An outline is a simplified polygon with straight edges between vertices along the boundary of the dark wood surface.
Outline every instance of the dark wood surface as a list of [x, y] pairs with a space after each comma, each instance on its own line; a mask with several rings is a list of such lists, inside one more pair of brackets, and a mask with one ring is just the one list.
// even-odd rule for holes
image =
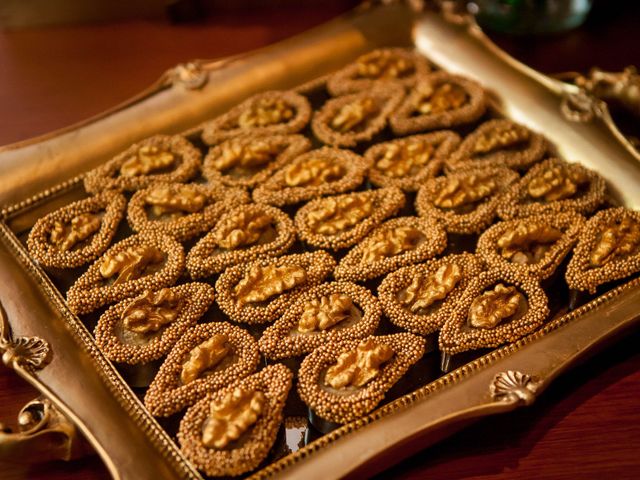
[[[202, 23], [175, 26], [161, 21], [121, 21], [102, 25], [59, 27], [28, 31], [0, 33], [0, 145], [18, 141], [75, 123], [124, 101], [153, 82], [166, 68], [193, 58], [215, 58], [257, 48], [305, 30], [328, 19], [346, 8], [339, 2], [330, 2], [329, 7], [312, 7], [283, 10], [267, 9], [216, 14]], [[507, 415], [485, 419], [433, 447], [423, 451], [380, 474], [379, 478], [481, 479], [526, 478], [638, 478], [640, 438], [640, 333], [632, 333], [557, 381], [533, 406]], [[585, 25], [571, 33], [542, 38], [512, 38], [494, 35], [494, 39], [517, 58], [546, 73], [587, 69], [594, 65], [617, 71], [630, 64], [640, 65], [640, 2], [600, 1]], [[33, 467], [0, 463], [0, 479], [103, 479], [109, 476], [98, 457], [92, 456], [71, 463], [55, 462]], [[11, 426], [20, 407], [38, 394], [6, 368], [0, 367], [0, 419]]]

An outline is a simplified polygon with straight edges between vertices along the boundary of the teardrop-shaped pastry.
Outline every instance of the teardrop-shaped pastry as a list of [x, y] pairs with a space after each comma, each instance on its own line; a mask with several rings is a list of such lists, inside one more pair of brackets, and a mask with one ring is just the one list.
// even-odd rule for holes
[[334, 98], [326, 102], [319, 110], [315, 112], [312, 121], [312, 129], [315, 136], [324, 143], [337, 147], [354, 147], [359, 143], [369, 141], [386, 127], [389, 116], [398, 106], [404, 95], [404, 89], [398, 85], [388, 84], [381, 86], [377, 86], [369, 90]]
[[320, 283], [333, 271], [335, 264], [333, 257], [325, 251], [320, 250], [311, 253], [295, 254], [269, 259], [264, 259], [231, 267], [224, 271], [217, 280], [215, 287], [217, 296], [216, 300], [222, 311], [234, 321], [252, 324], [263, 323], [276, 320], [299, 294]]
[[377, 328], [381, 313], [380, 305], [374, 295], [367, 288], [348, 282], [334, 282], [317, 285], [299, 296], [276, 322], [265, 330], [258, 343], [260, 351], [266, 358], [274, 360], [298, 356], [309, 353], [319, 346], [336, 341], [360, 339], [373, 334]]
[[424, 338], [407, 333], [400, 333], [391, 335], [366, 337], [368, 338], [328, 343], [316, 349], [303, 360], [298, 375], [298, 391], [301, 398], [317, 416], [332, 422], [343, 424], [359, 418], [371, 411], [382, 401], [386, 393], [424, 353], [425, 343]]
[[341, 95], [352, 92], [368, 90], [378, 85], [382, 82], [398, 84], [409, 87], [413, 85], [417, 79], [429, 73], [431, 69], [429, 63], [425, 57], [408, 49], [398, 48], [385, 48], [374, 50], [359, 57], [352, 63], [329, 77], [327, 84], [328, 91], [334, 96]]
[[170, 136], [164, 135], [155, 135], [133, 145], [106, 163], [87, 173], [84, 180], [85, 189], [89, 192], [97, 193], [107, 189], [134, 191], [148, 186], [157, 182], [180, 183], [188, 181], [197, 175], [201, 162], [201, 153], [184, 137], [177, 135]]
[[542, 280], [550, 277], [573, 247], [577, 241], [584, 223], [584, 218], [574, 212], [569, 211], [564, 213], [531, 216], [526, 218], [496, 223], [488, 229], [479, 237], [477, 245], [477, 252], [490, 268], [520, 270]]
[[299, 237], [310, 245], [317, 247], [336, 250], [354, 245], [364, 238], [369, 232], [387, 218], [394, 215], [404, 206], [405, 197], [401, 190], [395, 187], [386, 188], [338, 195], [312, 200], [299, 209], [294, 217]]
[[186, 330], [169, 353], [147, 391], [144, 401], [146, 406], [152, 415], [160, 417], [169, 416], [188, 407], [207, 395], [251, 374], [256, 370], [259, 362], [259, 354], [256, 342], [248, 332], [241, 328], [228, 323], [216, 321], [193, 326]]
[[134, 365], [147, 363], [164, 357], [190, 326], [194, 325], [209, 308], [214, 300], [214, 288], [205, 283], [189, 283], [173, 287], [147, 291], [134, 299], [126, 299], [108, 309], [100, 318], [94, 332], [96, 344], [111, 361]]
[[533, 166], [522, 179], [511, 187], [504, 197], [498, 210], [500, 217], [504, 219], [521, 218], [536, 214], [556, 214], [561, 212], [572, 211], [583, 214], [588, 214], [592, 212], [605, 201], [606, 184], [603, 178], [595, 172], [577, 163], [571, 163], [555, 158], [550, 158]]
[[292, 221], [285, 213], [274, 207], [261, 204], [247, 204], [235, 208], [221, 216], [213, 229], [196, 244], [189, 252], [187, 258], [187, 268], [192, 278], [206, 277], [222, 271], [229, 266], [252, 261], [258, 258], [277, 256], [287, 251], [295, 241], [295, 229]]
[[439, 174], [444, 160], [451, 154], [460, 142], [460, 138], [458, 134], [452, 131], [440, 131], [422, 135], [416, 135], [374, 145], [367, 150], [364, 156], [372, 162], [372, 167], [369, 172], [369, 178], [374, 185], [382, 187], [395, 186], [407, 192], [416, 191], [426, 180]]
[[427, 217], [399, 217], [387, 221], [376, 228], [342, 258], [334, 272], [334, 277], [339, 280], [360, 281], [375, 278], [404, 266], [421, 262], [429, 259], [442, 252], [447, 247], [447, 235], [443, 228], [434, 219]]
[[454, 171], [470, 167], [506, 167], [518, 170], [525, 170], [535, 163], [542, 159], [547, 149], [547, 143], [543, 136], [530, 130], [524, 126], [507, 119], [494, 119], [483, 123], [463, 140], [459, 147], [446, 161], [447, 170]]
[[50, 213], [36, 222], [29, 234], [27, 245], [30, 253], [41, 265], [58, 268], [75, 268], [94, 260], [108, 248], [124, 215], [126, 200], [123, 195], [114, 191], [106, 191], [91, 197], [74, 202]]
[[307, 98], [291, 91], [267, 91], [252, 96], [222, 115], [203, 124], [202, 140], [209, 145], [215, 145], [227, 139], [240, 135], [262, 136], [269, 135], [284, 135], [296, 133], [303, 129], [309, 121], [311, 113], [311, 108]]
[[484, 269], [481, 261], [477, 256], [467, 253], [450, 255], [421, 264], [404, 267], [388, 275], [378, 287], [378, 296], [385, 314], [393, 324], [419, 335], [428, 335], [440, 329], [447, 319], [470, 281]]
[[210, 394], [188, 410], [180, 424], [178, 438], [182, 452], [197, 468], [209, 476], [236, 476], [253, 470], [266, 458], [275, 441], [283, 416], [283, 408], [292, 383], [293, 374], [282, 364], [267, 367], [256, 374], [239, 381], [221, 390]]
[[534, 331], [543, 324], [549, 313], [547, 296], [541, 287], [538, 280], [531, 276], [520, 272], [490, 270], [482, 273], [473, 279], [450, 311], [449, 317], [442, 328], [439, 337], [439, 347], [442, 352], [452, 354], [482, 348], [492, 348], [507, 343], [511, 343]]
[[154, 290], [173, 285], [183, 272], [185, 259], [182, 246], [173, 238], [152, 232], [145, 232], [125, 239], [115, 244], [95, 262], [88, 269], [71, 287], [67, 293], [67, 304], [75, 314], [86, 314], [104, 305], [122, 300], [142, 293], [147, 290]]
[[393, 132], [398, 135], [404, 135], [438, 129], [449, 128], [474, 122], [484, 114], [486, 107], [486, 95], [482, 87], [470, 79], [441, 71], [426, 76], [418, 81], [412, 91], [407, 95], [402, 103], [391, 115], [389, 119]]
[[566, 271], [566, 280], [570, 288], [577, 290], [586, 290], [594, 294], [599, 285], [630, 276], [640, 271], [640, 212], [623, 207], [601, 210], [588, 220], [580, 233], [580, 237]]
[[504, 194], [515, 181], [519, 178], [516, 172], [506, 168], [474, 168], [427, 180], [419, 190], [415, 202], [416, 210], [420, 216], [435, 218], [442, 224], [447, 232], [461, 234], [479, 233], [491, 224], [502, 201]]
[[244, 135], [228, 139], [210, 149], [204, 160], [203, 169], [203, 174], [211, 184], [221, 183], [233, 187], [245, 187], [252, 188], [263, 182], [278, 168], [285, 165], [295, 158], [311, 148], [311, 142], [302, 135], [269, 135], [265, 136]]
[[303, 154], [279, 169], [267, 180], [256, 188], [252, 194], [254, 201], [279, 206], [295, 204], [325, 195], [337, 194], [354, 190], [363, 182], [371, 162], [350, 151], [325, 147]]
[[137, 192], [131, 198], [128, 208], [128, 221], [133, 230], [137, 232], [148, 230], [171, 236], [180, 241], [188, 240], [210, 230], [224, 212], [236, 206], [249, 201], [248, 194], [243, 190], [224, 187], [220, 185], [185, 184], [173, 183], [175, 184], [158, 183]]

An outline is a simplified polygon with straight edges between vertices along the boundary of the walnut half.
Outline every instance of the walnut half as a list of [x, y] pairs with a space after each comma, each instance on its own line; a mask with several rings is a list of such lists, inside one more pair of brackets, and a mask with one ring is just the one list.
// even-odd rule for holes
[[138, 150], [137, 154], [124, 162], [120, 168], [120, 175], [127, 177], [132, 177], [149, 174], [172, 166], [176, 159], [173, 153], [159, 148], [158, 146], [145, 145]]
[[445, 298], [455, 287], [462, 278], [462, 270], [456, 263], [449, 263], [441, 266], [433, 275], [427, 276], [416, 275], [413, 279], [410, 285], [399, 294], [399, 299], [402, 304], [409, 306], [412, 313], [416, 313], [423, 309], [427, 309], [437, 301]]
[[454, 208], [470, 204], [478, 201], [492, 194], [496, 191], [498, 186], [496, 180], [491, 176], [485, 176], [475, 174], [463, 177], [449, 177], [440, 190], [436, 194], [434, 201], [434, 205], [440, 208]]
[[151, 188], [144, 199], [147, 204], [152, 206], [152, 213], [158, 216], [167, 213], [177, 213], [182, 212], [191, 213], [195, 213], [203, 209], [206, 203], [206, 196], [186, 184], [179, 187], [173, 188], [167, 185], [162, 185]]
[[234, 138], [221, 144], [221, 153], [213, 162], [214, 168], [220, 171], [225, 171], [234, 168], [241, 168], [248, 169], [260, 167], [274, 160], [282, 151], [282, 146], [276, 143], [272, 143], [262, 140], [256, 139], [247, 144]]
[[372, 214], [374, 206], [372, 199], [361, 196], [342, 196], [333, 198], [330, 197], [323, 200], [316, 209], [309, 212], [307, 220], [309, 228], [316, 233], [324, 235], [333, 235], [346, 230], [356, 225], [365, 218]]
[[627, 215], [620, 220], [614, 220], [604, 228], [599, 240], [591, 253], [590, 262], [592, 266], [600, 267], [611, 261], [614, 257], [621, 257], [632, 254], [640, 249], [640, 223]]
[[308, 333], [316, 331], [324, 331], [351, 317], [354, 306], [350, 296], [336, 292], [327, 296], [324, 295], [319, 298], [315, 298], [305, 303], [301, 317], [298, 326], [298, 331], [302, 333]]
[[264, 394], [259, 391], [236, 388], [226, 395], [219, 401], [213, 401], [210, 405], [210, 414], [203, 427], [202, 441], [205, 447], [220, 449], [227, 447], [233, 441], [237, 440], [255, 424], [258, 419], [264, 412], [266, 401]]
[[547, 202], [562, 200], [572, 197], [578, 190], [579, 186], [587, 182], [587, 177], [580, 171], [560, 166], [552, 166], [531, 180], [527, 188], [529, 196], [535, 199], [543, 199]]
[[355, 349], [342, 353], [337, 359], [336, 363], [327, 369], [324, 380], [326, 384], [336, 389], [341, 389], [349, 387], [362, 387], [375, 378], [380, 374], [382, 365], [390, 360], [395, 354], [394, 350], [386, 344], [379, 343], [374, 339], [370, 338], [361, 342]]
[[425, 115], [437, 114], [456, 109], [462, 106], [467, 102], [468, 96], [465, 90], [456, 84], [446, 82], [434, 88], [430, 85], [426, 84], [422, 84], [417, 88], [421, 88], [421, 98], [415, 108], [417, 113]]
[[202, 373], [213, 368], [221, 362], [231, 351], [228, 342], [229, 340], [227, 336], [222, 334], [217, 334], [204, 341], [190, 351], [188, 360], [183, 364], [180, 377], [183, 384], [188, 384], [200, 377]]
[[387, 176], [395, 178], [403, 177], [426, 165], [432, 158], [436, 148], [430, 143], [423, 141], [418, 141], [414, 140], [401, 144], [389, 144], [386, 149], [384, 156], [377, 161], [376, 168], [381, 171]]
[[378, 113], [379, 109], [375, 99], [370, 97], [362, 97], [356, 99], [350, 103], [345, 104], [337, 113], [330, 122], [330, 127], [339, 132], [344, 133], [352, 131], [366, 122], [366, 120], [374, 116]]
[[143, 246], [131, 247], [116, 254], [109, 254], [105, 255], [99, 270], [102, 277], [106, 279], [118, 275], [112, 285], [118, 285], [130, 280], [134, 280], [139, 278], [143, 275], [144, 271], [149, 265], [161, 263], [165, 260], [165, 255], [161, 250], [153, 246]]
[[517, 226], [504, 232], [497, 240], [497, 246], [499, 247], [501, 256], [506, 259], [521, 264], [525, 264], [536, 263], [541, 260], [548, 249], [549, 244], [552, 244], [562, 237], [562, 231], [548, 225], [534, 222], [524, 221], [518, 223]]
[[519, 125], [505, 125], [500, 127], [494, 128], [480, 136], [473, 147], [472, 153], [477, 154], [486, 154], [496, 150], [507, 148], [511, 147], [529, 140], [530, 136], [529, 130]]
[[472, 327], [489, 329], [494, 327], [517, 312], [523, 297], [516, 287], [512, 286], [506, 286], [499, 282], [492, 290], [486, 291], [472, 302], [469, 312], [469, 322]]
[[284, 179], [286, 184], [291, 187], [304, 186], [318, 186], [328, 182], [334, 181], [344, 175], [345, 171], [342, 166], [325, 158], [315, 157], [303, 162], [297, 162], [287, 167], [284, 172]]
[[359, 78], [382, 79], [398, 79], [410, 75], [414, 72], [414, 68], [412, 62], [404, 58], [397, 56], [392, 52], [384, 51], [375, 51], [361, 57], [357, 62], [357, 75]]
[[174, 321], [178, 316], [178, 308], [180, 304], [180, 299], [173, 291], [168, 288], [164, 288], [156, 292], [147, 291], [141, 296], [133, 300], [126, 308], [123, 312], [121, 317], [125, 329], [140, 334], [145, 334], [158, 331], [164, 326]]
[[255, 303], [264, 301], [275, 295], [282, 293], [304, 283], [307, 278], [306, 270], [302, 267], [297, 265], [286, 265], [278, 266], [274, 264], [270, 264], [266, 266], [254, 265], [249, 271], [244, 278], [239, 281], [234, 290], [238, 303], [241, 306], [247, 303]]
[[408, 251], [416, 249], [425, 238], [424, 234], [419, 230], [410, 226], [401, 226], [394, 229], [379, 231], [371, 236], [363, 249], [362, 260], [363, 263], [373, 263], [385, 258], [401, 254]]
[[255, 211], [251, 211], [239, 210], [234, 214], [225, 218], [216, 228], [215, 238], [218, 245], [223, 248], [230, 250], [256, 243], [265, 232], [269, 229], [273, 222], [272, 216], [259, 210]]
[[75, 215], [69, 224], [65, 224], [59, 221], [56, 221], [50, 234], [51, 243], [57, 246], [60, 251], [65, 252], [70, 250], [77, 244], [87, 239], [94, 233], [100, 229], [101, 223], [101, 218], [100, 214], [86, 213]]
[[282, 99], [264, 98], [260, 98], [249, 108], [242, 113], [238, 119], [238, 126], [241, 128], [247, 128], [264, 127], [287, 122], [293, 118], [295, 114], [295, 110]]

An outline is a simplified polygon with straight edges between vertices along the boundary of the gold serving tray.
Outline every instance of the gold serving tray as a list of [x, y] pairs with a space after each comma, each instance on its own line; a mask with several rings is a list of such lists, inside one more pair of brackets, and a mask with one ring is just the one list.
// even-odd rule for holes
[[[404, 4], [368, 5], [307, 33], [253, 53], [214, 62], [196, 62], [172, 68], [156, 84], [130, 102], [82, 124], [29, 141], [0, 148], [0, 304], [0, 351], [5, 362], [49, 398], [43, 411], [59, 411], [78, 427], [98, 452], [115, 479], [202, 478], [192, 465], [184, 458], [169, 435], [148, 412], [114, 366], [98, 350], [86, 325], [68, 310], [59, 289], [73, 278], [62, 276], [50, 279], [30, 257], [24, 246], [24, 238], [38, 217], [85, 195], [78, 177], [138, 140], [156, 133], [198, 133], [198, 125], [252, 94], [263, 90], [294, 88], [334, 71], [364, 52], [380, 46], [414, 46], [441, 68], [476, 79], [492, 93], [492, 109], [546, 135], [564, 159], [580, 162], [602, 174], [609, 181], [615, 201], [636, 209], [640, 208], [640, 156], [614, 126], [604, 105], [578, 88], [553, 80], [520, 64], [493, 45], [468, 17], [448, 12], [414, 12]], [[607, 291], [579, 308], [550, 320], [542, 329], [516, 343], [491, 352], [379, 408], [370, 415], [324, 435], [300, 449], [272, 461], [254, 474], [256, 478], [272, 477], [324, 479], [375, 472], [442, 438], [477, 418], [530, 404], [557, 376], [597, 348], [640, 322], [640, 279], [636, 278]], [[18, 440], [28, 442], [51, 427], [55, 415], [48, 415]], [[0, 454], [7, 451], [6, 439], [0, 438]]]

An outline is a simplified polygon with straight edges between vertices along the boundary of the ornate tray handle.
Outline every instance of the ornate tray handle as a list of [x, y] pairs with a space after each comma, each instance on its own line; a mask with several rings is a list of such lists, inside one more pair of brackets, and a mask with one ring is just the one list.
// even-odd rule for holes
[[3, 363], [14, 370], [18, 371], [24, 369], [30, 372], [44, 368], [50, 359], [50, 348], [48, 343], [44, 340], [38, 337], [18, 337], [14, 339], [12, 336], [10, 326], [3, 307], [0, 302], [0, 351]]
[[81, 456], [87, 452], [87, 446], [82, 437], [78, 435], [75, 425], [53, 405], [51, 401], [43, 397], [38, 397], [25, 405], [21, 410], [18, 416], [18, 426], [17, 431], [13, 432], [0, 423], [0, 461], [11, 463], [39, 463], [54, 460], [70, 460]]
[[518, 371], [508, 370], [509, 371], [497, 373], [490, 385], [490, 393], [492, 398], [497, 401], [513, 403], [529, 406], [534, 402], [539, 384], [528, 375]]

